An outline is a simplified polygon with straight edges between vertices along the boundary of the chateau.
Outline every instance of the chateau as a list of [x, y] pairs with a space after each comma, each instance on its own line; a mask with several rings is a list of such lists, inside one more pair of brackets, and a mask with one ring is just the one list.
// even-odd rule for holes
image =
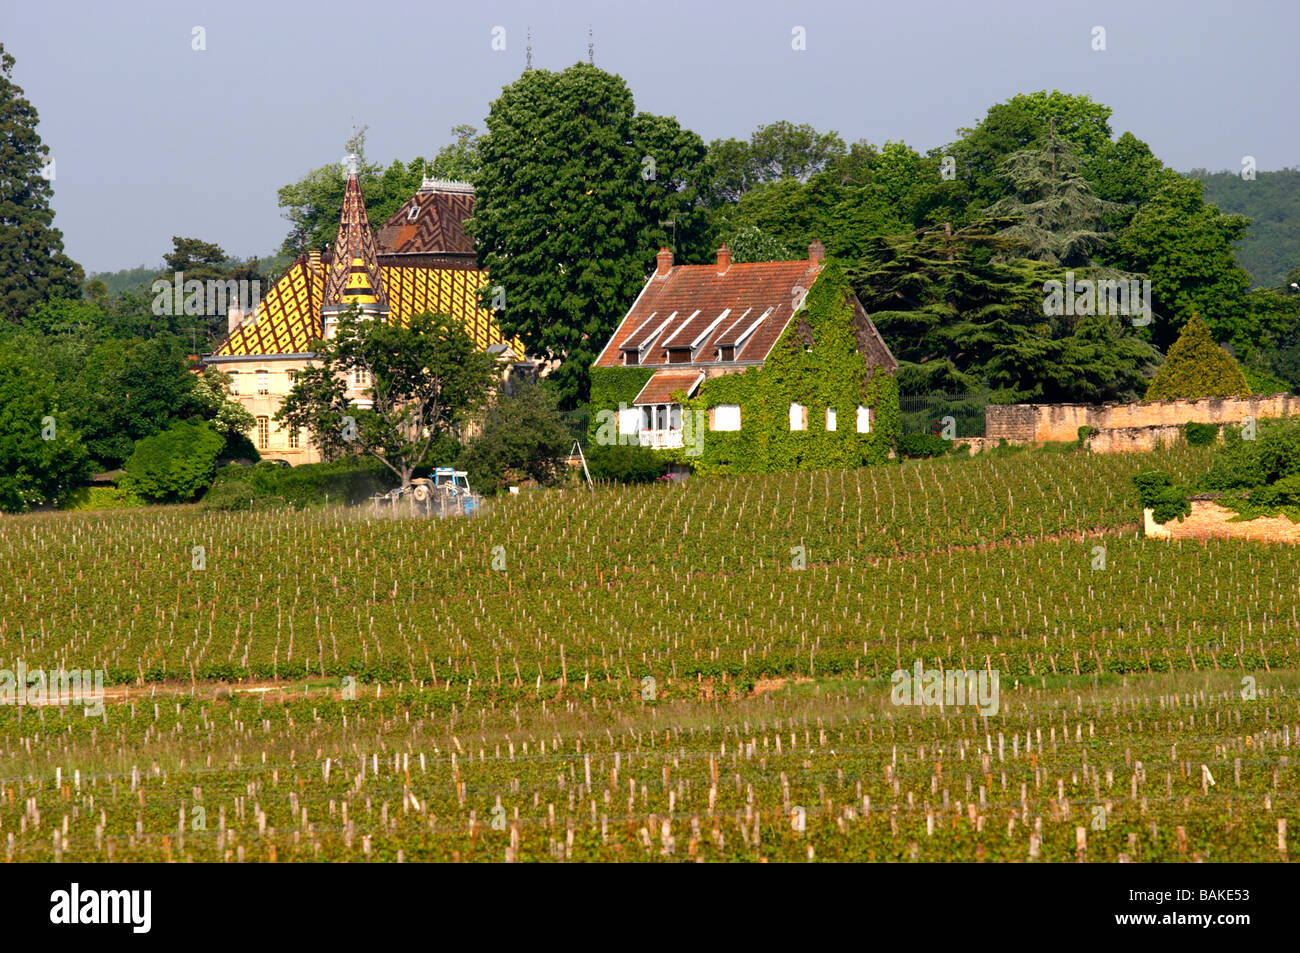
[[[281, 428], [274, 418], [292, 386], [294, 375], [312, 364], [311, 341], [331, 338], [339, 315], [355, 304], [363, 313], [403, 323], [422, 313], [446, 314], [462, 322], [478, 347], [500, 359], [503, 379], [514, 372], [532, 370], [519, 340], [507, 340], [478, 296], [489, 276], [478, 268], [473, 243], [464, 226], [474, 207], [474, 189], [467, 183], [425, 179], [418, 191], [373, 234], [355, 170], [349, 171], [338, 236], [332, 254], [313, 251], [298, 258], [249, 315], [231, 308], [227, 336], [203, 362], [231, 375], [231, 393], [257, 420], [250, 438], [264, 459], [279, 459], [294, 464], [320, 462], [321, 455], [306, 433]], [[360, 407], [367, 407], [369, 382], [359, 374], [348, 381], [348, 396]]]

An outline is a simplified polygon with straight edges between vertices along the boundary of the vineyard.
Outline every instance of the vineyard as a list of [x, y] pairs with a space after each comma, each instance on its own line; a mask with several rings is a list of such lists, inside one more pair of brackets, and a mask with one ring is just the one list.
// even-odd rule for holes
[[[1294, 838], [1300, 771], [1289, 751], [1300, 728], [1300, 550], [1235, 542], [1165, 543], [1141, 540], [1133, 472], [1155, 464], [1182, 481], [1206, 468], [1208, 449], [1184, 447], [1151, 455], [1036, 453], [919, 462], [857, 471], [693, 480], [683, 485], [528, 493], [502, 499], [475, 520], [370, 519], [360, 510], [218, 513], [190, 508], [32, 515], [0, 522], [0, 658], [5, 666], [104, 671], [103, 713], [76, 706], [0, 706], [0, 840], [8, 860], [1015, 860], [1287, 860], [1287, 820]], [[1001, 703], [989, 714], [972, 705], [910, 706], [891, 703], [891, 674], [921, 662], [927, 669], [998, 673]]]

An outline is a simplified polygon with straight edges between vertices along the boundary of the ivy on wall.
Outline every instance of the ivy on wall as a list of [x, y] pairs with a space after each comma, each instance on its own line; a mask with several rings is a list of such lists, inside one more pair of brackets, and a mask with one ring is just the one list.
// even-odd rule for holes
[[[852, 324], [854, 313], [851, 292], [839, 266], [828, 263], [763, 365], [705, 380], [693, 399], [679, 392], [672, 396], [689, 413], [704, 411], [703, 452], [692, 457], [686, 449], [658, 451], [670, 462], [690, 465], [698, 473], [735, 473], [852, 468], [886, 462], [900, 434], [898, 391], [893, 375], [878, 369], [868, 372], [864, 355], [858, 350]], [[593, 440], [598, 426], [596, 411], [630, 405], [655, 368], [593, 368], [591, 396]], [[740, 406], [741, 430], [721, 432], [707, 429], [708, 411], [724, 403]], [[789, 409], [792, 402], [806, 407], [807, 430], [790, 431]], [[871, 433], [857, 434], [856, 413], [859, 405], [871, 408]], [[826, 408], [836, 410], [836, 431], [827, 431]]]

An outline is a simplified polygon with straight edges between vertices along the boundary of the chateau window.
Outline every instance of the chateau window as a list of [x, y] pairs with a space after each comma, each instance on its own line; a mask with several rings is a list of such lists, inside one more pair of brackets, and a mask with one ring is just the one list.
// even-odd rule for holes
[[870, 409], [866, 407], [860, 406], [857, 409], [857, 432], [864, 434], [870, 432]]
[[300, 431], [297, 427], [289, 429], [288, 440], [288, 445], [290, 449], [298, 449], [300, 445]]
[[257, 370], [255, 374], [256, 390], [256, 395], [265, 395], [269, 394], [269, 372], [265, 370]]
[[238, 372], [231, 372], [229, 375], [230, 382], [229, 387], [229, 394], [233, 396], [237, 396], [240, 394], [239, 385], [239, 380], [240, 376]]
[[618, 419], [618, 433], [621, 435], [627, 435], [636, 434], [640, 428], [641, 418], [641, 410], [637, 408], [620, 409]]
[[713, 424], [712, 429], [716, 431], [739, 431], [741, 427], [741, 418], [740, 405], [719, 405], [713, 408]]
[[411, 208], [408, 212], [408, 221], [414, 221], [418, 216], [421, 210], [419, 206], [417, 205]]
[[357, 389], [368, 387], [372, 384], [371, 376], [368, 370], [364, 368], [358, 367], [353, 371], [354, 387]]
[[826, 430], [829, 432], [836, 431], [837, 427], [837, 423], [836, 412], [834, 408], [827, 408], [826, 415]]
[[267, 449], [269, 445], [269, 417], [265, 416], [259, 416], [256, 418], [257, 424], [257, 443], [258, 449]]
[[789, 427], [791, 431], [803, 431], [807, 429], [807, 409], [801, 405], [791, 402], [789, 410]]

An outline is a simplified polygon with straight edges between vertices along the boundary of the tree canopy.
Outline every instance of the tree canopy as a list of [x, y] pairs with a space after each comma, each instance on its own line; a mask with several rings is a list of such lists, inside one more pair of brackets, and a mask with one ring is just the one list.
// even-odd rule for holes
[[53, 226], [54, 211], [49, 207], [58, 166], [50, 164], [49, 151], [37, 133], [38, 113], [11, 78], [16, 59], [0, 45], [0, 259], [0, 316], [12, 322], [51, 299], [80, 297], [84, 270], [64, 253], [61, 232]]

